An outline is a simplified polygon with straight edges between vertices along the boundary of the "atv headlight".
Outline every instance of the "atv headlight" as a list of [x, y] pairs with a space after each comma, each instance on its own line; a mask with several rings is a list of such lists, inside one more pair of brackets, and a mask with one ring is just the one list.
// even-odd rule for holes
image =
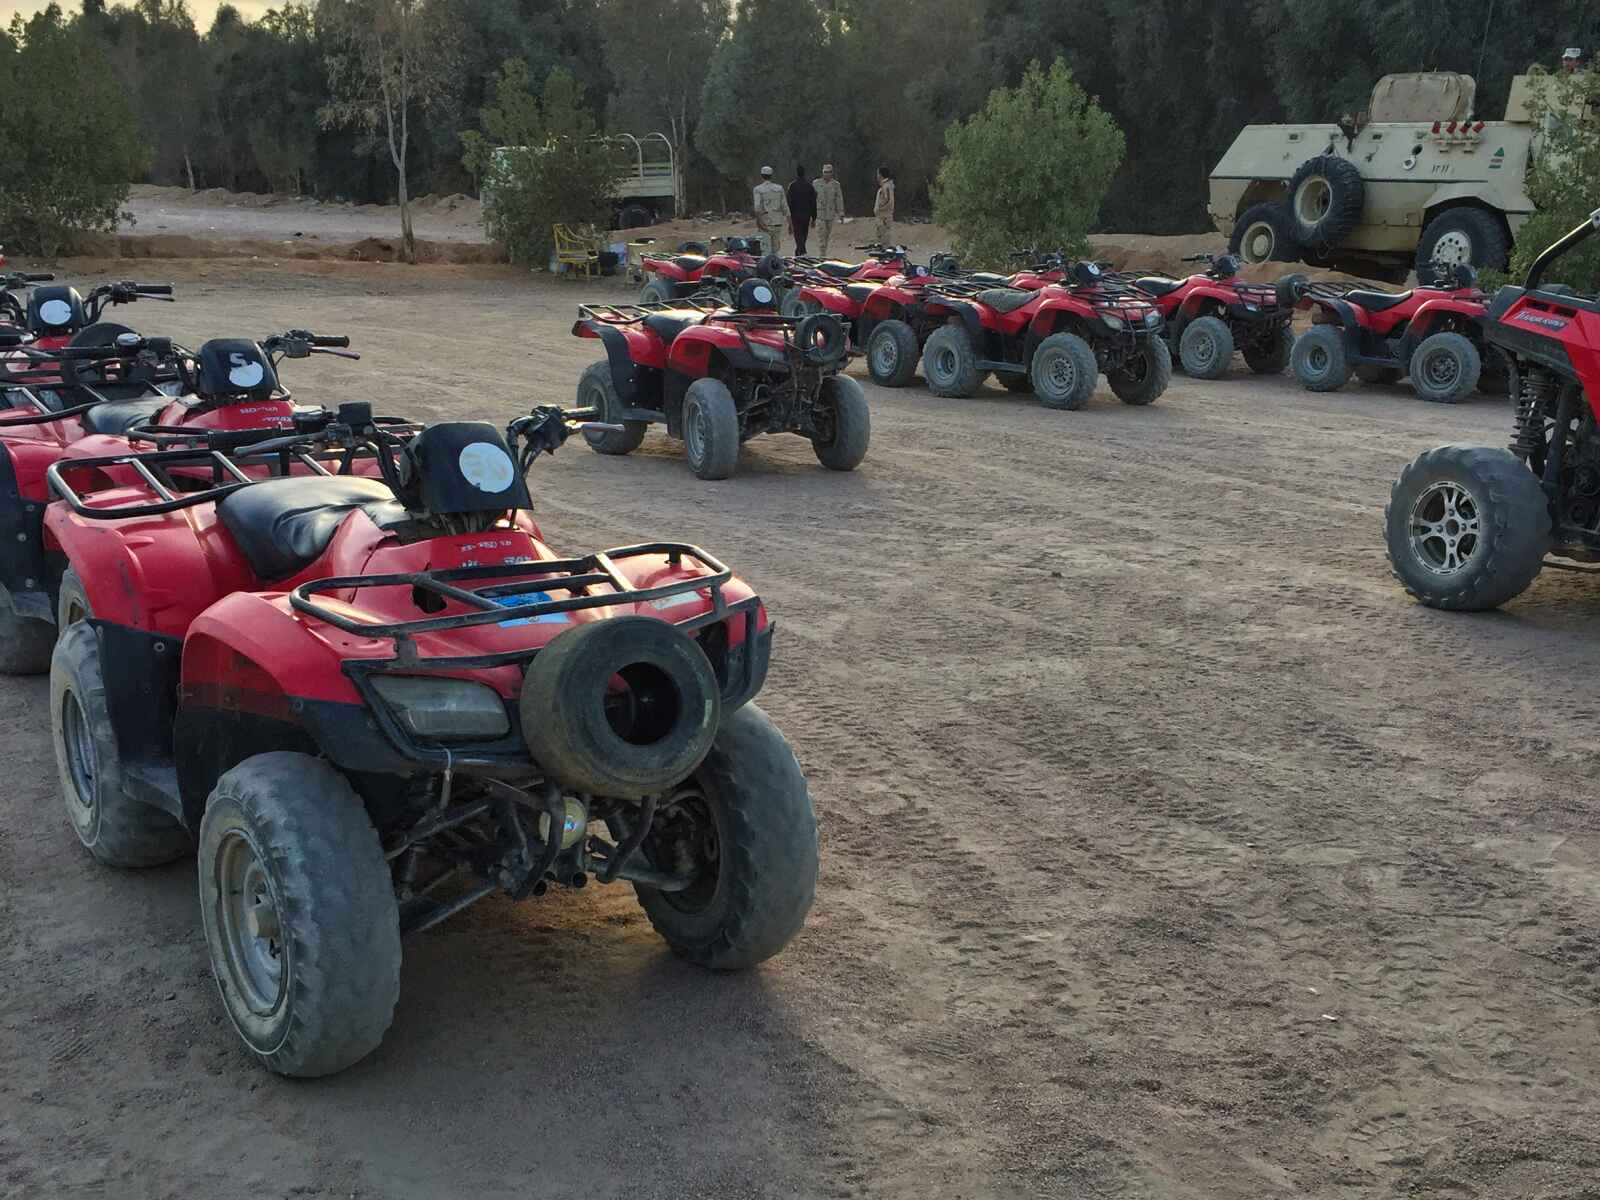
[[1101, 313], [1101, 319], [1105, 325], [1113, 329], [1123, 329], [1125, 324], [1121, 317], [1110, 313]]
[[1161, 322], [1161, 315], [1159, 311], [1151, 310], [1143, 319], [1145, 326], [1150, 327], [1158, 326]]
[[416, 737], [429, 740], [492, 738], [505, 735], [511, 729], [506, 709], [499, 695], [489, 686], [464, 680], [421, 676], [383, 675], [373, 677], [373, 687], [400, 723]]

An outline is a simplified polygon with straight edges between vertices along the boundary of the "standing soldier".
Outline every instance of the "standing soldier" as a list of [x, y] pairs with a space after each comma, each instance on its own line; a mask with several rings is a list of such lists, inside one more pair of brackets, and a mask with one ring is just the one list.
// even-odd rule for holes
[[892, 230], [894, 217], [895, 195], [893, 179], [888, 166], [880, 166], [877, 173], [878, 188], [874, 204], [874, 213], [876, 220], [876, 242], [883, 246], [891, 246]]
[[796, 171], [796, 175], [788, 188], [787, 196], [796, 256], [804, 256], [807, 252], [806, 242], [809, 227], [817, 212], [817, 197], [813, 184], [805, 178], [805, 166], [799, 165]]
[[767, 253], [782, 256], [782, 229], [789, 219], [789, 208], [784, 188], [772, 180], [773, 170], [772, 166], [764, 166], [759, 170], [763, 180], [753, 189], [753, 207], [758, 228], [767, 240]]
[[816, 198], [816, 214], [820, 243], [819, 253], [822, 258], [827, 258], [834, 224], [845, 216], [841, 184], [835, 179], [833, 164], [824, 164], [821, 177], [813, 182]]

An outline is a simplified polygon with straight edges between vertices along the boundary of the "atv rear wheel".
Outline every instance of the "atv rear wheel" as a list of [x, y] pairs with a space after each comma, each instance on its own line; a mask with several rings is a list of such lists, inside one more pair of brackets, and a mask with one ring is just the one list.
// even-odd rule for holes
[[789, 290], [784, 296], [780, 305], [780, 314], [786, 317], [797, 319], [825, 311], [823, 305], [812, 299], [803, 296], [797, 288]]
[[1294, 373], [1304, 388], [1316, 392], [1327, 392], [1340, 389], [1349, 381], [1352, 371], [1345, 339], [1341, 330], [1332, 325], [1320, 324], [1312, 327], [1296, 339], [1291, 357]]
[[50, 668], [52, 651], [56, 638], [56, 631], [47, 621], [19, 615], [8, 591], [0, 585], [0, 674], [19, 676], [43, 674]]
[[1113, 391], [1124, 404], [1136, 406], [1148, 405], [1161, 396], [1169, 385], [1172, 373], [1171, 354], [1164, 339], [1150, 336], [1143, 343], [1142, 348], [1126, 358], [1122, 367], [1108, 374], [1108, 381]]
[[698, 881], [683, 891], [665, 892], [636, 884], [637, 896], [653, 927], [680, 957], [715, 970], [748, 968], [776, 954], [800, 931], [813, 902], [818, 871], [816, 819], [804, 776], [788, 742], [757, 705], [747, 704], [725, 718], [708, 755], [689, 782], [663, 802], [641, 851], [657, 869], [677, 873], [699, 872]]
[[1403, 470], [1393, 486], [1385, 512], [1386, 545], [1392, 571], [1408, 593], [1426, 606], [1455, 611], [1478, 611], [1496, 608], [1523, 592], [1539, 574], [1552, 539], [1548, 500], [1531, 470], [1507, 450], [1449, 444], [1423, 453]]
[[1254, 374], [1281, 375], [1289, 364], [1295, 340], [1292, 331], [1286, 325], [1278, 328], [1266, 344], [1252, 343], [1242, 351], [1247, 365]]
[[1224, 321], [1214, 316], [1202, 316], [1186, 324], [1179, 339], [1179, 358], [1185, 373], [1194, 378], [1212, 380], [1224, 377], [1229, 369], [1235, 347], [1232, 331]]
[[1273, 261], [1289, 263], [1301, 261], [1301, 251], [1287, 207], [1282, 203], [1270, 201], [1254, 205], [1241, 214], [1230, 236], [1229, 252], [1249, 264]]
[[1365, 385], [1390, 385], [1398, 382], [1403, 373], [1397, 368], [1380, 366], [1368, 363], [1356, 364], [1353, 370], [1353, 375]]
[[1477, 347], [1466, 336], [1445, 330], [1425, 338], [1414, 352], [1409, 365], [1409, 372], [1415, 392], [1421, 399], [1436, 403], [1455, 404], [1477, 388], [1482, 363]]
[[905, 387], [914, 379], [918, 363], [919, 349], [916, 334], [909, 324], [897, 319], [885, 319], [876, 325], [866, 343], [866, 357], [870, 377], [878, 385], [888, 387]]
[[675, 289], [673, 284], [657, 276], [652, 276], [641, 289], [637, 303], [643, 304], [664, 303], [675, 299]]
[[599, 413], [598, 422], [620, 424], [624, 427], [619, 431], [603, 431], [583, 430], [584, 439], [594, 451], [604, 455], [625, 455], [640, 447], [649, 424], [642, 421], [622, 421], [616, 415], [623, 407], [616, 392], [613, 374], [608, 359], [590, 365], [579, 379], [576, 401], [578, 408], [594, 408]]
[[55, 647], [51, 667], [51, 727], [60, 783], [70, 821], [80, 841], [100, 863], [119, 867], [152, 867], [184, 856], [193, 847], [188, 832], [167, 812], [131, 798], [125, 793], [121, 755], [109, 713], [97, 630], [82, 620], [61, 633]]
[[703, 378], [692, 383], [687, 391], [684, 403], [684, 436], [687, 460], [696, 477], [706, 480], [721, 480], [732, 475], [737, 465], [740, 443], [739, 417], [731, 392], [719, 379]]
[[1084, 407], [1094, 392], [1099, 373], [1096, 357], [1093, 350], [1085, 340], [1075, 334], [1060, 331], [1044, 338], [1035, 349], [1030, 365], [1029, 376], [1035, 394], [1043, 407], [1062, 410], [1078, 410]]
[[812, 437], [814, 451], [820, 463], [831, 471], [853, 471], [866, 456], [870, 439], [870, 412], [864, 392], [856, 379], [843, 375], [834, 375], [822, 383], [831, 401], [832, 436], [825, 441]]
[[976, 350], [966, 329], [956, 325], [944, 325], [933, 331], [925, 345], [922, 356], [923, 375], [931, 392], [940, 397], [968, 398], [976, 394], [984, 376], [978, 367]]
[[210, 794], [200, 828], [199, 891], [204, 930], [214, 974], [227, 1015], [248, 1047], [268, 1069], [289, 1076], [322, 1076], [350, 1067], [377, 1047], [391, 1023], [400, 988], [401, 944], [393, 880], [376, 830], [348, 780], [326, 763], [303, 754], [279, 751], [252, 756], [222, 775]]

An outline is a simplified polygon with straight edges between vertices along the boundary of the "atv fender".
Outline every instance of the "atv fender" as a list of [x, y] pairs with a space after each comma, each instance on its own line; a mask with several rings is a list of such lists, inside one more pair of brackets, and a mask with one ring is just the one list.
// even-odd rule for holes
[[1238, 295], [1232, 289], [1211, 285], [1199, 285], [1190, 290], [1174, 313], [1164, 315], [1176, 325], [1180, 333], [1183, 325], [1198, 317], [1217, 310], [1229, 311], [1238, 303]]
[[48, 573], [44, 551], [43, 526], [47, 503], [42, 473], [58, 450], [46, 442], [0, 442], [0, 496], [6, 500], [0, 504], [0, 580], [19, 615], [54, 621], [53, 584]]
[[720, 355], [737, 371], [749, 371], [763, 373], [788, 373], [788, 363], [783, 351], [756, 338], [742, 337], [740, 331], [729, 326], [710, 324], [691, 327], [674, 339], [668, 351], [667, 368], [693, 380], [710, 375], [714, 352]]
[[1312, 314], [1312, 323], [1337, 325], [1347, 332], [1369, 328], [1369, 323], [1362, 311], [1346, 301], [1337, 298], [1319, 297], [1305, 300], [1305, 305]]
[[676, 264], [670, 261], [651, 258], [641, 258], [641, 268], [647, 274], [654, 274], [665, 280], [677, 284], [688, 282], [687, 272]]
[[663, 368], [666, 362], [666, 348], [659, 338], [647, 330], [633, 327], [621, 328], [604, 322], [580, 320], [574, 323], [572, 331], [576, 336], [601, 340], [609, 363], [614, 389], [627, 411], [615, 415], [620, 420], [657, 420], [660, 415], [646, 406], [650, 398], [643, 386], [645, 370]]
[[1483, 303], [1451, 297], [1426, 300], [1413, 314], [1401, 339], [1402, 348], [1401, 359], [1407, 363], [1421, 341], [1444, 328], [1455, 327], [1472, 341], [1482, 343], [1480, 320], [1486, 311]]
[[927, 304], [925, 311], [930, 319], [936, 323], [945, 323], [952, 318], [959, 320], [972, 339], [975, 345], [983, 346], [985, 331], [981, 313], [975, 305], [963, 301], [946, 299]]

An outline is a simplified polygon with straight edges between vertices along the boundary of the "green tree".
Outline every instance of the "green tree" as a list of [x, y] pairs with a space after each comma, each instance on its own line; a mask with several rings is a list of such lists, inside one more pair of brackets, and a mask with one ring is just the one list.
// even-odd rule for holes
[[504, 63], [496, 81], [493, 101], [480, 112], [482, 131], [463, 131], [464, 165], [481, 183], [485, 229], [489, 236], [505, 246], [511, 261], [539, 263], [547, 259], [553, 243], [552, 226], [558, 223], [581, 225], [599, 221], [606, 212], [618, 173], [615, 162], [597, 139], [598, 125], [585, 104], [580, 86], [572, 74], [559, 67], [549, 72], [540, 95], [534, 96], [527, 63], [517, 58]]
[[1017, 88], [995, 88], [977, 115], [948, 129], [946, 154], [933, 193], [935, 218], [953, 231], [959, 255], [976, 263], [999, 264], [1013, 248], [1028, 246], [1060, 248], [1076, 254], [1086, 250], [1088, 235], [1124, 153], [1124, 136], [1118, 127], [1078, 86], [1064, 63], [1058, 59], [1047, 72], [1037, 63], [1030, 64]]
[[[1534, 113], [1545, 131], [1536, 162], [1528, 176], [1527, 191], [1537, 210], [1517, 233], [1510, 264], [1511, 281], [1520, 282], [1535, 258], [1548, 245], [1587, 219], [1600, 203], [1600, 74], [1589, 71], [1570, 75], [1558, 74], [1545, 77], [1535, 93]], [[1593, 239], [1564, 256], [1548, 276], [1546, 281], [1565, 283], [1586, 294], [1600, 290], [1600, 239]]]
[[15, 16], [7, 33], [0, 34], [0, 163], [0, 226], [12, 248], [52, 255], [72, 246], [80, 232], [113, 230], [131, 181], [143, 172], [149, 157], [133, 116], [105, 56], [61, 20], [60, 10], [53, 4], [26, 22]]
[[448, 94], [457, 81], [454, 68], [457, 30], [445, 0], [319, 0], [316, 22], [328, 48], [326, 65], [332, 100], [321, 109], [321, 121], [329, 127], [352, 126], [382, 131], [396, 177], [402, 236], [402, 259], [415, 263], [415, 238], [411, 219], [408, 171], [413, 116]]

